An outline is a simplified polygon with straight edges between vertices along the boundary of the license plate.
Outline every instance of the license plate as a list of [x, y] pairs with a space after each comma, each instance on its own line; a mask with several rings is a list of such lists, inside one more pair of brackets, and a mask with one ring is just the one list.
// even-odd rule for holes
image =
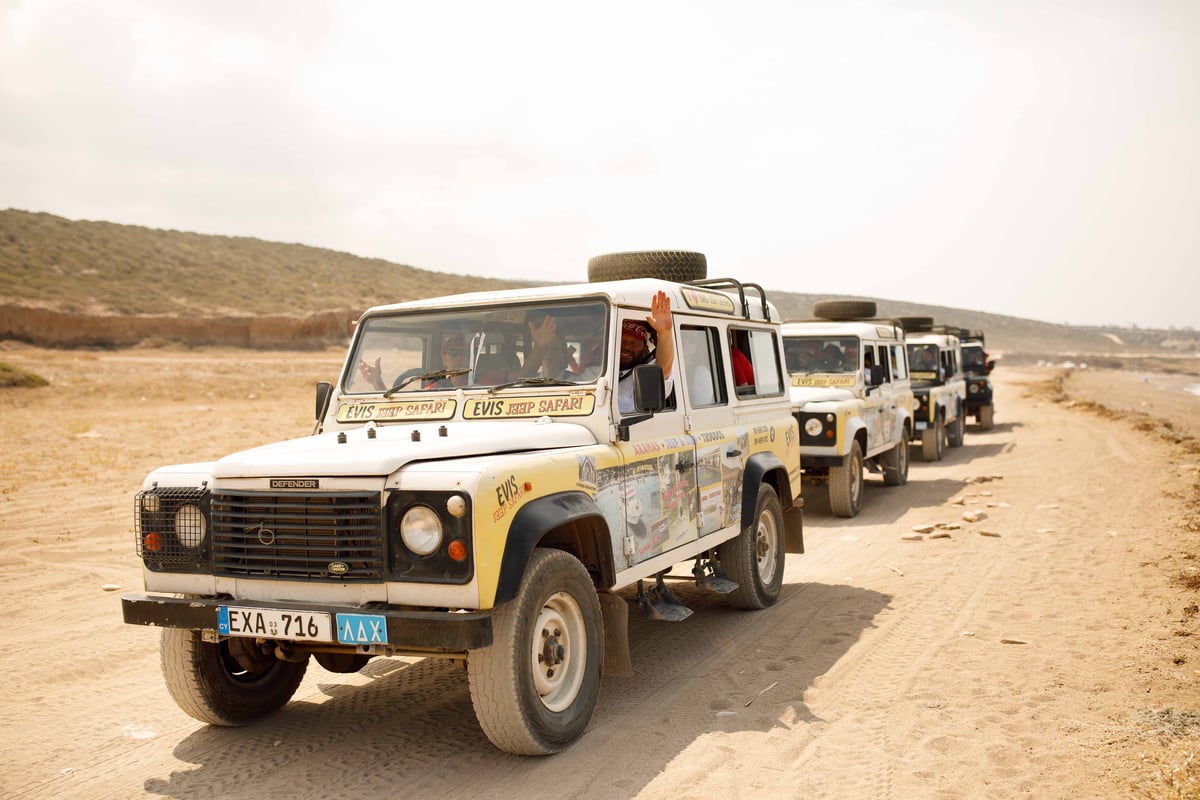
[[298, 610], [219, 606], [218, 611], [218, 634], [231, 636], [313, 641], [333, 641], [331, 619], [329, 613]]
[[916, 430], [920, 431], [926, 429], [927, 423], [923, 421], [916, 421], [914, 426]]

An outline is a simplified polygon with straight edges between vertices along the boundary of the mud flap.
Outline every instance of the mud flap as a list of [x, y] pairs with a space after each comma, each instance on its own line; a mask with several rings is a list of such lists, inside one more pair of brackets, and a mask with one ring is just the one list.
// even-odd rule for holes
[[599, 592], [598, 597], [601, 607], [604, 627], [605, 657], [603, 674], [606, 676], [633, 677], [628, 635], [628, 605], [624, 598], [610, 592]]
[[799, 504], [784, 512], [785, 548], [785, 553], [804, 554], [802, 514], [802, 505]]

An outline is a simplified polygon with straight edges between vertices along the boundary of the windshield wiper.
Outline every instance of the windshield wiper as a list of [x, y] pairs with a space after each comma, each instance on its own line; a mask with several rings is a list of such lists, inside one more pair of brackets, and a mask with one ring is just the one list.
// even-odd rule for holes
[[554, 378], [533, 376], [533, 377], [523, 378], [499, 384], [492, 387], [488, 390], [489, 394], [493, 394], [499, 390], [521, 385], [567, 386], [574, 386], [579, 385], [575, 382]]
[[458, 369], [443, 369], [416, 375], [410, 376], [388, 390], [383, 395], [385, 399], [390, 397], [395, 393], [399, 391], [409, 384], [419, 380], [424, 381], [439, 380], [471, 372], [469, 368], [460, 368]]

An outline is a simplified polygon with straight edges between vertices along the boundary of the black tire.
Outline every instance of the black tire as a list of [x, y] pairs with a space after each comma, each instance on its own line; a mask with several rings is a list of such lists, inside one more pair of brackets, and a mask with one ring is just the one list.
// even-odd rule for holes
[[863, 300], [826, 300], [814, 303], [813, 310], [813, 316], [819, 319], [834, 321], [847, 321], [872, 318], [876, 316], [877, 308], [875, 301]]
[[954, 422], [949, 425], [947, 429], [947, 442], [949, 447], [956, 448], [963, 446], [965, 431], [965, 414], [961, 409]]
[[305, 675], [308, 661], [284, 661], [259, 651], [252, 639], [230, 638], [214, 643], [202, 641], [200, 631], [178, 628], [164, 628], [160, 644], [161, 667], [169, 693], [183, 711], [197, 720], [219, 726], [244, 726], [280, 709], [290, 700]]
[[588, 260], [588, 282], [613, 281], [640, 278], [653, 278], [676, 282], [685, 282], [705, 279], [707, 275], [707, 263], [704, 253], [686, 251], [632, 251], [598, 255]]
[[908, 428], [904, 427], [900, 440], [895, 447], [880, 456], [884, 484], [888, 486], [898, 486], [907, 484], [909, 467], [909, 443]]
[[982, 430], [991, 430], [994, 425], [994, 409], [992, 403], [979, 408], [978, 421]]
[[721, 544], [718, 549], [718, 559], [731, 579], [738, 584], [738, 588], [727, 595], [728, 601], [734, 608], [749, 609], [763, 609], [775, 603], [781, 591], [785, 559], [783, 545], [784, 528], [781, 506], [773, 488], [764, 482], [759, 487], [754, 520], [735, 537]]
[[600, 603], [588, 572], [577, 559], [562, 550], [534, 549], [515, 598], [493, 609], [493, 644], [468, 652], [467, 667], [471, 698], [480, 725], [494, 745], [508, 752], [525, 755], [547, 755], [563, 749], [582, 734], [593, 713], [599, 693], [603, 661], [604, 634]]
[[863, 455], [859, 444], [856, 440], [851, 443], [850, 452], [844, 457], [842, 466], [830, 466], [828, 477], [828, 491], [831, 510], [836, 517], [851, 518], [857, 515], [861, 508], [863, 485]]
[[917, 332], [930, 331], [933, 326], [933, 318], [926, 316], [902, 316], [895, 318], [906, 332]]
[[922, 432], [921, 442], [923, 459], [927, 462], [939, 461], [943, 458], [945, 442], [945, 430], [943, 417], [938, 413], [933, 423], [928, 424]]

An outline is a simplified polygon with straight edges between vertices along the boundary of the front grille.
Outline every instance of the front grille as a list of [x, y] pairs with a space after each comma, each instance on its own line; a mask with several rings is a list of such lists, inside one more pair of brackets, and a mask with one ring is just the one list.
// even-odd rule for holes
[[380, 494], [374, 492], [261, 494], [250, 492], [225, 491], [212, 493], [213, 571], [217, 575], [312, 579], [346, 582], [382, 579], [384, 560], [381, 526]]

